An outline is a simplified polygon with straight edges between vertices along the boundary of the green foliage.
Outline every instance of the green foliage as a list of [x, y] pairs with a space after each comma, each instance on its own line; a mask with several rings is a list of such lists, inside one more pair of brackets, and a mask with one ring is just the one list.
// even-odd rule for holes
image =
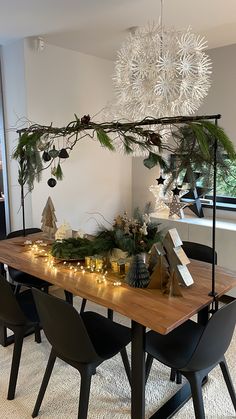
[[62, 166], [58, 163], [55, 173], [55, 176], [57, 180], [62, 180], [63, 178], [63, 173], [61, 167]]
[[84, 259], [85, 257], [93, 254], [93, 246], [91, 241], [85, 238], [70, 238], [68, 239], [64, 239], [61, 241], [55, 241], [52, 245], [51, 250], [51, 254], [55, 257], [59, 259], [67, 260], [74, 259]]
[[114, 151], [115, 149], [113, 145], [111, 140], [104, 130], [101, 128], [100, 128], [96, 130], [98, 141], [99, 139], [100, 144], [111, 151]]
[[226, 175], [225, 176], [225, 171], [219, 170], [217, 172], [217, 195], [219, 195], [229, 197], [236, 197], [236, 161], [232, 161], [234, 162], [227, 160], [228, 166], [228, 171]]
[[19, 160], [18, 179], [18, 184], [23, 185], [28, 184], [30, 190], [32, 191], [35, 180], [40, 181], [41, 179], [41, 174], [43, 167], [42, 159], [38, 150], [37, 145], [40, 139], [41, 135], [38, 133], [34, 133], [28, 134], [24, 133], [20, 138], [16, 149], [13, 154], [13, 158]]
[[[61, 137], [66, 139], [67, 149], [72, 150], [79, 140], [87, 136], [94, 137], [94, 133], [98, 134], [97, 139], [101, 145], [111, 151], [115, 150], [110, 134], [114, 134], [122, 141], [126, 154], [132, 154], [137, 148], [150, 154], [144, 160], [144, 165], [150, 169], [158, 165], [167, 173], [172, 173], [171, 183], [176, 179], [183, 170], [189, 168], [196, 170], [206, 167], [206, 174], [211, 172], [214, 159], [214, 145], [217, 140], [217, 165], [220, 170], [228, 170], [223, 158], [225, 153], [232, 162], [236, 157], [234, 146], [222, 128], [206, 120], [198, 119], [198, 117], [189, 117], [192, 122], [185, 117], [170, 118], [171, 133], [173, 138], [169, 143], [163, 142], [160, 134], [154, 130], [147, 129], [148, 126], [162, 123], [163, 118], [158, 120], [145, 118], [143, 121], [122, 123], [116, 121], [98, 124], [91, 121], [89, 115], [84, 115], [80, 120], [76, 114], [75, 119], [62, 128], [56, 128], [51, 125], [47, 126], [33, 125], [26, 129], [20, 130], [20, 136], [18, 144], [12, 156], [19, 162], [19, 171], [18, 180], [21, 185], [28, 184], [30, 190], [34, 187], [34, 182], [40, 180], [42, 170], [52, 165], [56, 167], [55, 176], [59, 181], [63, 177], [60, 163], [58, 156], [59, 151], [55, 146]], [[176, 155], [178, 163], [174, 169], [163, 157], [163, 153]], [[51, 157], [50, 161], [43, 161], [42, 155], [45, 150]]]
[[150, 169], [154, 167], [159, 164], [162, 169], [167, 170], [168, 170], [168, 167], [166, 162], [161, 155], [155, 154], [153, 152], [149, 152], [149, 154], [148, 158], [144, 159], [143, 164], [144, 162], [145, 167], [149, 168]]
[[97, 254], [104, 255], [110, 252], [113, 248], [117, 247], [116, 244], [116, 240], [115, 235], [113, 230], [109, 230], [105, 229], [103, 231], [99, 231], [95, 237], [93, 241], [93, 254]]
[[144, 252], [148, 252], [151, 248], [153, 244], [161, 240], [161, 235], [158, 229], [158, 225], [154, 223], [147, 226], [148, 233], [145, 237], [142, 233], [138, 232], [134, 234], [129, 234], [125, 232], [122, 228], [116, 228], [112, 230], [108, 230], [100, 231], [95, 237], [92, 242], [93, 244], [93, 254], [99, 254], [104, 255], [110, 252], [115, 248], [119, 248], [130, 255], [132, 255]]
[[202, 173], [202, 186], [207, 189], [211, 188], [213, 171], [215, 141], [217, 141], [217, 150], [216, 154], [217, 168], [221, 173], [228, 174], [228, 165], [225, 159], [225, 152], [232, 161], [236, 158], [234, 147], [232, 143], [225, 133], [223, 129], [208, 121], [203, 121], [199, 122], [192, 122], [182, 126], [172, 133], [177, 145], [175, 152], [175, 164], [174, 166], [170, 164], [165, 173], [171, 173], [171, 178], [166, 188], [167, 190], [171, 183], [187, 170], [193, 174], [192, 177], [193, 183], [195, 182], [194, 171], [198, 171]]

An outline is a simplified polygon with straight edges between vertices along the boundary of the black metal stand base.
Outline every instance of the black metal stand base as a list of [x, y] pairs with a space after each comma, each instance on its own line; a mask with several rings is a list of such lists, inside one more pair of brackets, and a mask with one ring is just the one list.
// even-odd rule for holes
[[[152, 419], [168, 419], [173, 417], [183, 406], [191, 397], [191, 391], [189, 383], [188, 382], [183, 385], [179, 391], [160, 408], [149, 418]], [[208, 378], [206, 376], [201, 384], [203, 385], [207, 382]]]

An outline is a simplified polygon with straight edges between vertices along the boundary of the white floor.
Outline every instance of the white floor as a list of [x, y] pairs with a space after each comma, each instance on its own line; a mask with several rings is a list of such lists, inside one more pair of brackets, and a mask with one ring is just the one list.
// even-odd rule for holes
[[[0, 419], [30, 419], [49, 353], [50, 347], [44, 336], [41, 344], [35, 343], [33, 336], [26, 338], [24, 342], [20, 369], [15, 400], [11, 401], [6, 401], [10, 365], [12, 354], [12, 345], [6, 348], [0, 347]], [[97, 373], [93, 378], [90, 399], [88, 419], [130, 419], [130, 390], [119, 355], [104, 363], [98, 368]], [[58, 359], [55, 366], [41, 409], [39, 417], [45, 419], [76, 419], [77, 413], [79, 386], [80, 379], [78, 372]], [[221, 376], [220, 368], [216, 368], [210, 375], [209, 380], [204, 389], [204, 398], [206, 413], [206, 418], [213, 419], [236, 417], [232, 404]], [[146, 408], [147, 418], [177, 390], [178, 386], [169, 381], [169, 369], [156, 362], [155, 361], [146, 388]], [[236, 364], [235, 360], [236, 346], [236, 333], [227, 355], [227, 359], [235, 386], [236, 386]], [[190, 419], [194, 417], [192, 402], [189, 401], [174, 418], [183, 419]], [[105, 314], [106, 310], [93, 304], [89, 304], [88, 308], [101, 312]], [[115, 320], [127, 323], [127, 319], [115, 314]], [[75, 306], [80, 307], [80, 299], [75, 297]]]

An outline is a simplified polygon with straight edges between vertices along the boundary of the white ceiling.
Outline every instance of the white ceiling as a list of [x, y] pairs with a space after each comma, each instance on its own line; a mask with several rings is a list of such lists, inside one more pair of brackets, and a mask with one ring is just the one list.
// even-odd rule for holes
[[[46, 42], [59, 46], [106, 58], [113, 59], [127, 33], [129, 27], [144, 25], [149, 22], [158, 21], [160, 10], [160, 0], [0, 0], [0, 44], [4, 44], [20, 38], [36, 36], [43, 36]], [[236, 43], [236, 0], [163, 0], [164, 8], [163, 21], [166, 26], [173, 26], [179, 29], [183, 29], [191, 25], [193, 31], [206, 36], [210, 48]]]

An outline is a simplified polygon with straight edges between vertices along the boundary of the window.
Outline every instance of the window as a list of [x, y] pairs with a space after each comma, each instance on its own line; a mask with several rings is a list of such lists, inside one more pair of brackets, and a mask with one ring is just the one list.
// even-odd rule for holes
[[[227, 210], [236, 211], [236, 161], [229, 161], [225, 155], [225, 162], [228, 167], [227, 174], [224, 170], [217, 168], [217, 188], [216, 193], [217, 195], [216, 200], [217, 204], [217, 208]], [[213, 182], [209, 180], [213, 177], [209, 173], [209, 176], [204, 176], [204, 180], [200, 175], [196, 180], [196, 184], [202, 203], [203, 207], [211, 207], [213, 198], [213, 191], [208, 189], [205, 193], [202, 193], [205, 187], [204, 182], [208, 181]], [[178, 178], [178, 182], [180, 185], [184, 183], [186, 173], [182, 172]], [[171, 155], [171, 164], [173, 168], [175, 168], [176, 156]], [[203, 165], [202, 173], [207, 173]]]
[[[236, 210], [236, 162], [233, 162], [226, 159], [226, 163], [228, 164], [230, 169], [226, 175], [223, 171], [218, 170], [217, 175], [217, 187], [216, 191], [217, 197], [216, 196], [217, 207], [224, 209], [232, 210]], [[210, 200], [213, 198], [212, 191], [205, 195], [205, 198]]]

